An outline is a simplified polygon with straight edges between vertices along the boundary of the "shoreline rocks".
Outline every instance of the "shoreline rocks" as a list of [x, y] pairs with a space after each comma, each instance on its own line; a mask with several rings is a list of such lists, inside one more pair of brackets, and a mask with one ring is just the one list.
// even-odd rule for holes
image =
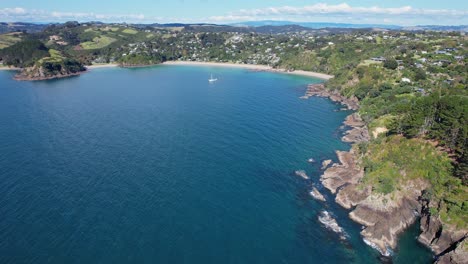
[[[358, 166], [359, 159], [353, 146], [350, 151], [336, 151], [339, 161], [330, 165], [331, 161], [323, 162], [322, 167], [323, 173], [320, 180], [324, 186], [336, 195], [335, 200], [343, 208], [351, 210], [349, 217], [357, 223], [362, 224], [364, 228], [361, 232], [364, 242], [377, 250], [384, 256], [389, 256], [397, 246], [398, 236], [419, 218], [421, 218], [420, 227], [422, 231], [417, 240], [430, 248], [436, 256], [436, 263], [468, 263], [467, 240], [468, 230], [456, 230], [443, 224], [439, 218], [430, 215], [428, 205], [421, 201], [421, 197], [430, 184], [423, 180], [415, 180], [407, 182], [403, 189], [386, 195], [380, 194], [373, 194], [371, 187], [361, 184], [364, 173], [363, 169]], [[353, 113], [346, 118], [343, 124], [351, 128], [342, 136], [342, 141], [354, 144], [371, 140], [368, 129], [358, 113]], [[348, 110], [358, 110], [359, 105], [357, 98], [347, 98], [342, 96], [336, 91], [325, 90], [325, 84], [313, 84], [308, 86], [307, 92], [302, 98], [307, 99], [312, 96], [327, 97], [335, 102], [339, 102], [346, 106]]]
[[322, 162], [322, 166], [321, 169], [324, 170], [332, 163], [332, 160], [328, 159], [329, 160], [325, 160]]
[[300, 98], [304, 99], [308, 99], [310, 97], [315, 96], [322, 97], [326, 97], [335, 102], [338, 102], [346, 106], [348, 110], [358, 110], [359, 108], [359, 103], [357, 98], [355, 97], [348, 98], [344, 96], [342, 96], [338, 90], [327, 90], [324, 83], [321, 83], [317, 84], [309, 84], [306, 92], [305, 95]]
[[[421, 195], [423, 190], [427, 187], [427, 183], [423, 181], [415, 181], [407, 184], [405, 189], [400, 191], [385, 195], [381, 194], [374, 194], [370, 186], [363, 185], [362, 180], [364, 176], [364, 170], [359, 165], [359, 158], [354, 147], [349, 151], [336, 151], [339, 161], [326, 169], [321, 177], [322, 184], [334, 194], [336, 194], [335, 201], [341, 206], [350, 210], [349, 217], [354, 221], [364, 226], [364, 228], [361, 232], [364, 241], [371, 246], [377, 249], [382, 255], [387, 256], [391, 254], [391, 250], [396, 248], [397, 244], [398, 236], [401, 233], [417, 220], [421, 207], [418, 199]], [[342, 139], [345, 142], [356, 143], [369, 141], [370, 137], [366, 125], [356, 112], [347, 117], [343, 124], [352, 128], [345, 133]]]
[[73, 76], [77, 76], [86, 72], [87, 72], [86, 68], [81, 66], [78, 70], [70, 70], [65, 67], [60, 67], [60, 70], [54, 71], [50, 71], [46, 70], [43, 66], [32, 66], [34, 67], [23, 68], [19, 73], [15, 75], [14, 79], [20, 81], [35, 81], [48, 80], [64, 78]]
[[468, 234], [468, 230], [457, 230], [454, 228], [443, 224], [439, 218], [431, 215], [429, 209], [430, 202], [426, 200], [421, 200], [422, 207], [422, 211], [420, 225], [421, 233], [418, 238], [418, 241], [432, 250], [437, 258], [436, 263], [446, 264], [444, 263], [465, 263], [468, 259], [467, 242]]
[[304, 170], [296, 170], [295, 173], [295, 175], [302, 177], [302, 178], [307, 180], [308, 178], [309, 180], [309, 177]]
[[346, 234], [343, 228], [339, 226], [336, 220], [332, 217], [328, 211], [323, 210], [318, 217], [318, 220], [328, 229], [340, 235], [340, 239], [345, 240], [346, 238]]
[[355, 155], [353, 148], [349, 152], [345, 151], [336, 151], [340, 163], [335, 163], [327, 169], [325, 170], [320, 179], [324, 187], [328, 188], [334, 195], [339, 188], [343, 187], [348, 184], [357, 184], [360, 179], [364, 176], [364, 172], [356, 166], [357, 161]]
[[312, 192], [311, 190], [310, 194], [314, 199], [324, 202], [326, 201], [325, 197], [319, 192], [317, 188], [313, 187]]

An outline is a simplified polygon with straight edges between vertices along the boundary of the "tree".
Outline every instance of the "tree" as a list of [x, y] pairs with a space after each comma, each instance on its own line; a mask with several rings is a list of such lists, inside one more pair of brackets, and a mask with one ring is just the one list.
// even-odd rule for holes
[[421, 69], [417, 69], [415, 72], [415, 81], [424, 80], [425, 80], [427, 76], [426, 77], [426, 73], [425, 71]]
[[398, 62], [394, 59], [389, 59], [385, 61], [383, 66], [388, 69], [395, 70], [398, 66]]

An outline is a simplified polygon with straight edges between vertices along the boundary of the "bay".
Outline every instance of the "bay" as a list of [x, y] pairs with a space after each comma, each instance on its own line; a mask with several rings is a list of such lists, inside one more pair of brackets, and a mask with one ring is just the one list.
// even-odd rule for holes
[[[376, 251], [364, 244], [359, 234], [361, 227], [347, 218], [348, 212], [335, 204], [332, 195], [319, 185], [320, 160], [336, 159], [335, 150], [347, 150], [350, 146], [340, 141], [342, 120], [351, 112], [338, 111], [341, 107], [324, 98], [298, 99], [304, 94], [307, 84], [321, 81], [303, 77], [238, 69], [182, 66], [157, 66], [137, 69], [95, 69], [83, 75], [66, 79], [36, 82], [20, 82], [12, 80], [13, 72], [0, 71], [0, 252], [0, 262], [5, 263], [379, 263], [381, 259]], [[402, 237], [404, 244], [395, 254], [395, 263], [431, 263], [431, 253], [416, 243], [414, 232]], [[345, 240], [325, 228], [316, 218], [323, 209], [329, 211], [348, 234]], [[313, 200], [308, 193], [314, 184], [325, 194], [328, 202], [324, 203]], [[311, 179], [305, 180], [294, 175], [294, 170], [304, 169]], [[210, 85], [207, 80], [212, 74], [219, 79]], [[317, 163], [307, 163], [312, 157]]]

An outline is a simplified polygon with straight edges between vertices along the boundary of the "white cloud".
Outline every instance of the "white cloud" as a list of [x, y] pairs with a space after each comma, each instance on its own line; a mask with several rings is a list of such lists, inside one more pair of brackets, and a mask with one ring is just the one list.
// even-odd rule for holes
[[373, 23], [387, 23], [391, 21], [397, 21], [401, 24], [414, 24], [428, 22], [443, 24], [451, 23], [460, 24], [468, 23], [468, 10], [442, 9], [428, 9], [414, 8], [410, 6], [406, 6], [387, 8], [377, 6], [367, 7], [355, 7], [345, 3], [333, 5], [322, 3], [317, 4], [299, 7], [288, 6], [272, 7], [235, 11], [223, 16], [215, 16], [208, 18], [212, 21], [219, 22], [254, 20], [276, 19], [280, 17], [296, 21], [347, 22], [371, 21]]
[[0, 22], [15, 22], [19, 21], [24, 22], [61, 22], [73, 20], [84, 21], [90, 21], [97, 20], [105, 22], [141, 22], [149, 20], [157, 22], [161, 20], [161, 18], [157, 17], [146, 18], [144, 14], [102, 14], [82, 12], [62, 12], [54, 11], [50, 12], [42, 10], [29, 10], [19, 7], [0, 9]]
[[252, 20], [287, 20], [301, 22], [328, 22], [351, 23], [370, 23], [385, 24], [394, 23], [404, 25], [429, 24], [454, 24], [452, 25], [468, 24], [468, 10], [444, 9], [432, 9], [414, 8], [410, 6], [406, 6], [387, 8], [378, 6], [364, 7], [354, 6], [344, 3], [334, 5], [323, 3], [316, 4], [299, 7], [295, 6], [289, 6], [269, 7], [257, 9], [246, 9], [230, 12], [223, 15], [200, 18], [182, 18], [149, 16], [142, 14], [114, 14], [83, 12], [65, 12], [38, 10], [32, 9], [30, 10], [19, 7], [9, 8], [0, 8], [0, 22], [14, 22], [18, 21], [31, 22], [61, 22], [73, 20], [84, 21], [121, 22], [139, 23], [170, 22], [181, 22], [185, 23], [194, 22], [207, 22], [218, 23], [239, 22]]
[[264, 16], [271, 15], [304, 15], [327, 14], [373, 14], [378, 15], [382, 14], [399, 15], [458, 15], [468, 15], [468, 11], [463, 10], [443, 9], [417, 9], [410, 6], [405, 6], [393, 8], [385, 8], [376, 6], [370, 7], [353, 7], [345, 3], [335, 5], [331, 5], [324, 3], [320, 3], [312, 5], [299, 7], [284, 6], [282, 7], [271, 7], [259, 9], [241, 10], [231, 13], [234, 15]]

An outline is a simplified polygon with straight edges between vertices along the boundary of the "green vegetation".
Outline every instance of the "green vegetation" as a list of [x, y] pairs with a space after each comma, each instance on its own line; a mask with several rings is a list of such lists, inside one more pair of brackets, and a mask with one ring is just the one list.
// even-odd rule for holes
[[130, 28], [126, 28], [128, 29], [124, 29], [122, 32], [124, 33], [133, 35], [138, 33], [138, 31]]
[[0, 37], [0, 49], [2, 49], [10, 46], [22, 40], [22, 33], [20, 32], [12, 32], [14, 33], [1, 34]]
[[390, 60], [386, 60], [383, 65], [385, 68], [393, 70], [397, 69], [398, 65], [398, 62], [394, 59], [388, 59]]
[[164, 59], [161, 55], [157, 55], [149, 56], [141, 54], [132, 54], [127, 56], [126, 56], [119, 60], [120, 63], [125, 66], [136, 66], [149, 65], [156, 64], [160, 63], [164, 61]]
[[107, 46], [116, 41], [116, 39], [106, 36], [99, 36], [101, 37], [96, 37], [91, 41], [84, 42], [80, 44], [81, 47], [86, 50], [97, 49], [101, 49]]
[[49, 55], [48, 49], [41, 41], [37, 40], [32, 40], [28, 39], [17, 43], [9, 47], [0, 50], [0, 58], [2, 58], [5, 65], [19, 67], [25, 67], [32, 66], [36, 61]]
[[460, 179], [452, 176], [452, 168], [451, 161], [447, 154], [439, 151], [432, 145], [420, 139], [407, 139], [401, 136], [390, 136], [390, 137], [373, 141], [363, 148], [365, 152], [363, 162], [365, 169], [365, 176], [363, 182], [366, 185], [371, 185], [376, 192], [388, 194], [396, 190], [399, 190], [411, 180], [424, 179], [428, 181], [431, 187], [426, 191], [430, 198], [439, 201], [433, 205], [438, 205], [433, 211], [441, 214], [446, 222], [457, 225], [459, 227], [465, 227], [468, 222], [468, 196], [467, 187], [463, 185]]

